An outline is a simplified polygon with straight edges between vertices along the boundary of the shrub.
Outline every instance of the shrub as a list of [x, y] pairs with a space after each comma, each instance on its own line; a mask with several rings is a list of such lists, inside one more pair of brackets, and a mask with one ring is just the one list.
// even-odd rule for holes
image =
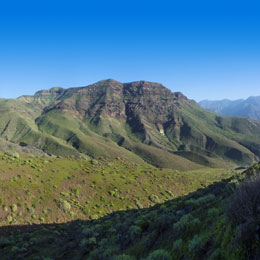
[[56, 202], [58, 207], [65, 212], [69, 212], [71, 210], [71, 206], [69, 202], [65, 200], [61, 199], [57, 199]]
[[190, 205], [194, 207], [199, 207], [203, 205], [205, 205], [215, 200], [215, 196], [214, 194], [210, 194], [205, 196], [204, 196], [197, 199], [190, 199], [184, 204]]
[[160, 201], [157, 195], [152, 194], [152, 195], [149, 196], [149, 200], [154, 203], [159, 203]]
[[247, 242], [249, 243], [256, 238], [258, 232], [260, 228], [259, 226], [260, 220], [260, 176], [252, 176], [236, 187], [235, 192], [233, 196], [230, 201], [228, 209], [228, 215], [232, 222], [239, 225], [239, 233], [238, 238], [243, 242]]
[[189, 251], [191, 254], [192, 255], [197, 255], [201, 250], [203, 246], [203, 243], [201, 237], [198, 237], [200, 236], [196, 234], [193, 238], [189, 243]]
[[7, 220], [10, 224], [13, 220], [13, 217], [10, 215], [7, 216]]
[[182, 216], [178, 222], [176, 223], [174, 223], [173, 227], [176, 232], [183, 232], [187, 230], [190, 224], [194, 219], [192, 215], [191, 214], [187, 214], [183, 216]]
[[210, 208], [208, 211], [208, 215], [211, 219], [212, 218], [220, 214], [221, 210], [220, 212], [220, 209], [216, 208]]
[[20, 157], [19, 153], [15, 151], [8, 151], [4, 153], [9, 156], [14, 158], [19, 159]]
[[17, 206], [18, 205], [15, 204], [11, 205], [11, 208], [12, 212], [16, 212], [17, 210]]
[[123, 254], [123, 255], [114, 256], [112, 259], [113, 260], [134, 260], [136, 259], [132, 256], [128, 256], [130, 255]]
[[183, 245], [183, 240], [181, 239], [177, 239], [179, 240], [174, 241], [173, 246], [173, 250], [179, 252], [181, 249]]
[[4, 237], [0, 237], [0, 247], [4, 247], [13, 244], [11, 243], [13, 242], [8, 239]]
[[84, 228], [82, 232], [83, 235], [87, 237], [92, 237], [94, 235], [94, 231], [88, 228]]
[[210, 254], [209, 260], [214, 260], [223, 259], [223, 257], [221, 255], [221, 250], [222, 249], [218, 248], [216, 249], [215, 249], [211, 255]]
[[131, 240], [134, 241], [135, 239], [140, 237], [142, 232], [142, 231], [141, 227], [134, 225], [130, 227], [129, 230]]
[[145, 259], [148, 260], [171, 260], [172, 258], [168, 252], [162, 249], [158, 249], [160, 250], [156, 250], [149, 254], [149, 256]]

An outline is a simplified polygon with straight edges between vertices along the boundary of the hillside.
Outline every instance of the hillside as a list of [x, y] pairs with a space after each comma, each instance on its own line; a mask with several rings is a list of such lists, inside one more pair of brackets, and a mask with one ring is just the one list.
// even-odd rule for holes
[[[187, 195], [176, 197], [170, 200], [145, 208], [123, 210], [117, 211], [98, 219], [88, 220], [78, 220], [62, 224], [16, 225], [23, 220], [24, 208], [23, 203], [28, 204], [28, 200], [15, 203], [7, 209], [10, 223], [15, 225], [0, 227], [0, 259], [42, 259], [54, 259], [123, 260], [146, 260], [161, 259], [165, 260], [180, 259], [225, 259], [229, 260], [250, 259], [259, 259], [259, 251], [257, 235], [249, 224], [240, 225], [232, 213], [237, 212], [243, 214], [243, 204], [235, 203], [240, 193], [238, 183], [244, 183], [253, 174], [259, 175], [260, 164], [256, 164], [245, 172], [229, 178], [229, 174], [223, 175], [224, 179], [206, 187], [215, 178], [210, 171], [201, 178], [205, 180], [207, 175], [214, 178], [204, 187]], [[80, 203], [76, 203], [85, 194], [72, 189], [68, 196], [73, 196], [74, 200], [62, 195], [57, 196], [56, 200], [59, 212], [58, 216], [63, 217], [67, 210], [76, 211], [80, 209]], [[158, 184], [165, 177], [171, 175], [185, 183], [186, 178], [191, 175], [184, 175], [168, 171], [158, 175], [152, 168], [145, 168], [146, 173], [142, 170], [138, 172], [136, 178], [129, 183], [129, 188], [133, 184], [139, 189], [133, 182], [137, 181], [148, 173]], [[32, 216], [30, 223], [41, 221], [53, 213], [43, 209], [41, 217], [34, 213], [42, 203], [38, 205], [27, 205], [28, 211]], [[110, 194], [111, 205], [117, 205], [121, 198], [131, 196], [122, 194], [120, 189], [114, 191], [114, 195]], [[170, 196], [163, 186], [156, 188], [152, 188], [153, 192], [160, 191]], [[37, 177], [37, 168], [31, 173], [32, 179], [32, 188]], [[110, 165], [111, 169], [121, 169], [122, 162]], [[23, 181], [18, 179], [11, 181], [8, 185], [17, 185]], [[55, 165], [64, 164], [64, 159], [56, 159]], [[76, 160], [66, 162], [76, 169]], [[37, 164], [41, 167], [40, 159], [36, 159], [30, 166]], [[47, 178], [51, 179], [49, 174], [43, 172], [38, 174]], [[12, 161], [10, 165], [28, 161]], [[72, 175], [68, 182], [75, 185]], [[104, 207], [96, 207], [92, 210], [104, 210]], [[98, 189], [99, 181], [92, 184]], [[250, 204], [246, 204], [245, 210], [250, 209]], [[93, 178], [101, 173], [93, 172]], [[89, 168], [89, 163], [80, 166]], [[202, 177], [203, 172], [197, 172], [198, 176]], [[77, 205], [69, 209], [68, 204]], [[51, 160], [49, 170], [54, 166]], [[106, 163], [99, 166], [107, 168]], [[172, 192], [175, 193], [176, 189], [172, 186]], [[21, 177], [27, 179], [30, 175]], [[44, 194], [42, 194], [42, 199], [44, 203]], [[115, 172], [110, 176], [116, 176]], [[185, 187], [190, 186], [186, 182]], [[176, 187], [184, 187], [180, 184]], [[118, 193], [119, 197], [113, 196]], [[41, 192], [39, 188], [38, 197]], [[53, 172], [53, 177], [57, 174]], [[237, 206], [241, 209], [233, 208]], [[7, 161], [3, 160], [2, 164]], [[248, 203], [254, 202], [249, 200]], [[143, 202], [142, 198], [139, 202]]]
[[[160, 169], [147, 165], [133, 164], [118, 158], [113, 161], [101, 160], [97, 161], [92, 159], [82, 160], [70, 158], [23, 157], [17, 158], [10, 154], [2, 154], [0, 158], [0, 226], [7, 225], [41, 223], [59, 223], [79, 219], [93, 219], [102, 217], [115, 211], [149, 207], [159, 202], [163, 202], [189, 193], [219, 180], [233, 175], [233, 171], [221, 169], [213, 169], [207, 168], [190, 171], [179, 171], [168, 169]], [[67, 209], [62, 206], [69, 205]]]
[[232, 101], [227, 99], [223, 100], [215, 101], [204, 100], [198, 103], [204, 108], [221, 114], [243, 117], [247, 117], [256, 120], [260, 120], [260, 96], [255, 96], [257, 97], [250, 97], [246, 100], [242, 99]]
[[0, 100], [0, 137], [7, 142], [26, 147], [32, 147], [50, 155], [63, 156], [85, 157], [114, 159], [118, 157], [139, 164], [151, 164], [158, 167], [182, 170], [201, 168], [201, 165], [215, 167], [233, 167], [237, 165], [248, 165], [260, 159], [260, 122], [244, 118], [230, 117], [221, 116], [203, 109], [196, 103], [178, 92], [172, 92], [161, 84], [142, 81], [127, 83], [121, 83], [114, 80], [104, 80], [88, 86], [68, 89], [58, 88], [39, 91], [33, 96], [23, 96], [15, 100]]

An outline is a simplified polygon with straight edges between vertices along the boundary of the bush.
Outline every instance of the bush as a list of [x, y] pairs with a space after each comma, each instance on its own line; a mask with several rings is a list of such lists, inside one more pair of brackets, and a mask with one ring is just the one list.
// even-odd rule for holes
[[17, 206], [18, 205], [15, 204], [11, 205], [11, 208], [12, 212], [16, 212], [17, 210]]
[[183, 245], [183, 240], [181, 239], [177, 239], [179, 240], [174, 241], [173, 246], [173, 250], [177, 252], [181, 252], [180, 251]]
[[4, 237], [0, 237], [0, 247], [4, 247], [12, 244], [12, 241]]
[[216, 198], [214, 194], [210, 194], [205, 196], [204, 196], [197, 199], [189, 199], [185, 204], [195, 207], [200, 207], [205, 205], [215, 200]]
[[129, 230], [131, 240], [133, 241], [138, 238], [140, 238], [142, 231], [142, 229], [138, 226], [134, 225], [130, 227]]
[[13, 158], [19, 159], [20, 157], [19, 153], [15, 151], [9, 151], [5, 152], [5, 154]]
[[198, 237], [200, 236], [196, 234], [193, 238], [189, 243], [189, 251], [191, 255], [197, 255], [201, 250], [203, 246], [203, 243], [201, 237]]
[[147, 260], [171, 260], [172, 258], [168, 252], [162, 249], [158, 249], [160, 250], [156, 250], [154, 251], [150, 254], [149, 255], [146, 259]]
[[190, 214], [185, 214], [187, 215], [182, 216], [180, 220], [178, 222], [173, 225], [175, 232], [179, 233], [188, 231], [193, 232], [200, 224], [200, 220], [196, 218], [192, 218], [194, 217]]
[[153, 195], [151, 195], [148, 197], [151, 202], [156, 203], [160, 203], [160, 201], [157, 195], [151, 194]]
[[69, 212], [71, 210], [71, 206], [69, 202], [65, 200], [61, 199], [57, 199], [56, 202], [59, 208], [65, 212]]
[[82, 232], [83, 235], [87, 237], [90, 237], [94, 236], [94, 231], [88, 228], [84, 228]]
[[217, 208], [210, 208], [208, 211], [208, 216], [211, 218], [218, 216], [220, 214], [221, 210]]
[[259, 223], [260, 223], [260, 176], [253, 176], [246, 180], [242, 183], [237, 186], [234, 194], [230, 201], [228, 209], [228, 215], [232, 222], [239, 225], [239, 233], [238, 237], [242, 242], [246, 242], [250, 243], [253, 240], [255, 240], [260, 229]]
[[124, 255], [115, 256], [111, 259], [114, 260], [134, 260], [136, 259], [132, 256], [128, 256], [130, 255], [122, 254]]

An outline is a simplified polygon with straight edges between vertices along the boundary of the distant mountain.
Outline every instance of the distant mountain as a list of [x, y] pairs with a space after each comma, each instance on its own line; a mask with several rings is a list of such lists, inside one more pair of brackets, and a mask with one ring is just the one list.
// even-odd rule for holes
[[113, 80], [104, 80], [88, 86], [68, 89], [58, 88], [40, 91], [32, 96], [23, 96], [14, 100], [0, 99], [0, 151], [4, 140], [4, 144], [15, 144], [33, 151], [32, 147], [37, 150], [51, 155], [64, 156], [90, 156], [94, 158], [106, 157], [112, 159], [118, 157], [137, 163], [148, 163], [160, 167], [179, 169], [192, 169], [197, 168], [201, 165], [212, 166], [227, 166], [233, 163], [247, 165], [260, 159], [260, 122], [245, 118], [221, 116], [200, 107], [196, 102], [189, 99], [179, 92], [172, 92], [161, 84], [143, 81], [123, 83]]
[[258, 97], [249, 97], [247, 100], [241, 99], [233, 101], [227, 99], [216, 101], [215, 101], [204, 100], [198, 103], [204, 108], [215, 112], [220, 114], [237, 116], [246, 117], [257, 120], [260, 120], [260, 96], [256, 96]]

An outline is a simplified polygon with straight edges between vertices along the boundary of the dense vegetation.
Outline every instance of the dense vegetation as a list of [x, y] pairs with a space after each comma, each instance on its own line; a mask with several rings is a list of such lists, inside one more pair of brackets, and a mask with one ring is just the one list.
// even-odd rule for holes
[[[243, 207], [238, 195], [240, 187], [237, 183], [249, 183], [250, 179], [244, 181], [252, 175], [258, 174], [260, 166], [256, 164], [243, 174], [238, 173], [232, 177], [224, 174], [225, 179], [193, 192], [187, 195], [178, 196], [163, 203], [163, 196], [159, 197], [162, 202], [152, 206], [148, 202], [148, 208], [138, 208], [133, 205], [129, 206], [131, 209], [116, 211], [97, 219], [87, 220], [76, 220], [66, 223], [55, 224], [23, 225], [18, 226], [11, 222], [8, 226], [1, 227], [0, 246], [0, 259], [87, 259], [91, 260], [122, 259], [144, 259], [148, 260], [155, 259], [235, 259], [257, 259], [258, 251], [257, 222], [255, 225], [250, 237], [241, 236], [241, 232], [247, 232], [252, 229], [246, 224], [242, 229], [241, 223], [246, 221], [233, 217], [234, 209], [239, 204]], [[70, 199], [65, 196], [67, 203], [62, 195], [54, 199], [57, 203], [60, 213], [67, 210], [75, 209]], [[21, 223], [18, 216], [26, 202], [23, 200], [21, 205], [9, 205], [10, 216], [17, 220], [16, 224]], [[185, 180], [189, 175], [180, 173], [179, 178], [182, 174], [181, 180]], [[116, 197], [109, 195], [110, 201], [116, 202]], [[215, 177], [211, 179], [212, 174], [209, 170], [210, 183]], [[114, 162], [113, 167], [121, 165]], [[73, 159], [70, 163], [75, 166], [75, 162]], [[156, 194], [156, 188], [153, 187], [153, 193]], [[76, 198], [80, 199], [81, 191]], [[146, 204], [141, 197], [140, 202]], [[134, 185], [137, 190], [139, 185]], [[144, 175], [150, 175], [149, 171]], [[94, 176], [101, 173], [93, 173]], [[204, 180], [208, 179], [204, 174]], [[122, 174], [118, 173], [119, 179]], [[166, 189], [157, 188], [161, 191]]]

